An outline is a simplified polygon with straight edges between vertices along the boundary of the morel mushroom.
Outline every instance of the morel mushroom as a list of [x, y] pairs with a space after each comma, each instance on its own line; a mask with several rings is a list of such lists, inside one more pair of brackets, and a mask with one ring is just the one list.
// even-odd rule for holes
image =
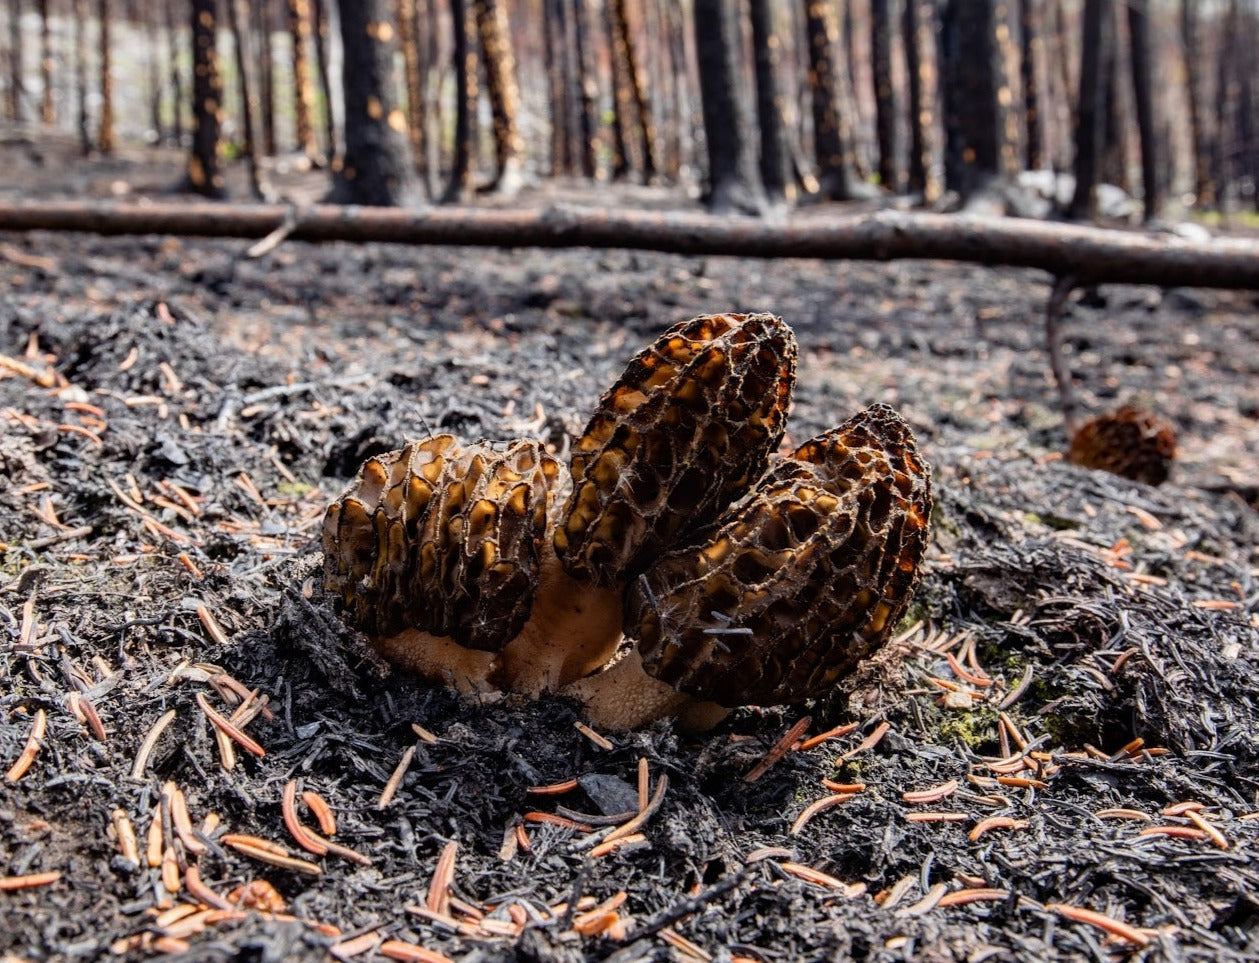
[[721, 314], [702, 316], [674, 326], [631, 360], [621, 378], [604, 394], [582, 436], [574, 444], [571, 465], [573, 488], [554, 532], [555, 549], [569, 574], [605, 586], [621, 585], [638, 575], [678, 539], [708, 523], [756, 483], [782, 438], [794, 384], [797, 349], [794, 335], [781, 319], [769, 314]]
[[452, 436], [442, 433], [366, 461], [353, 484], [327, 510], [323, 530], [325, 590], [342, 596], [347, 616], [389, 661], [468, 692], [510, 688], [541, 689], [544, 679], [574, 678], [603, 664], [619, 639], [619, 595], [572, 584], [549, 547], [548, 513], [561, 472], [559, 464], [534, 442], [518, 441], [499, 451], [482, 444], [463, 446]]
[[1122, 477], [1152, 485], [1159, 485], [1168, 479], [1176, 452], [1176, 436], [1174, 428], [1165, 418], [1128, 404], [1112, 413], [1099, 416], [1084, 423], [1073, 435], [1067, 455], [1067, 461], [1087, 468], [1106, 471]]
[[886, 641], [912, 595], [927, 542], [931, 502], [929, 469], [918, 453], [911, 430], [892, 408], [876, 404], [777, 462], [746, 502], [729, 509], [706, 539], [672, 550], [627, 589], [624, 630], [637, 644], [609, 669], [569, 687], [567, 692], [583, 700], [591, 720], [608, 728], [631, 728], [660, 715], [675, 715], [698, 729], [712, 723], [731, 706], [787, 704], [822, 695]]

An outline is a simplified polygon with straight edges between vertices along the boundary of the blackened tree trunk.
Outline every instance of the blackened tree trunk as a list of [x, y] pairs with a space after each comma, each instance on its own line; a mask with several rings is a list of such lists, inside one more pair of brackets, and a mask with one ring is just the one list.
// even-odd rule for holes
[[319, 80], [324, 109], [323, 113], [326, 147], [326, 154], [330, 166], [335, 166], [339, 161], [339, 149], [336, 124], [333, 107], [333, 96], [330, 63], [331, 57], [330, 50], [331, 38], [328, 0], [311, 0], [312, 32], [315, 43], [316, 59], [319, 72]]
[[933, 59], [928, 55], [933, 36], [934, 10], [931, 0], [905, 0], [903, 15], [903, 32], [908, 86], [910, 144], [908, 174], [909, 191], [921, 194], [925, 203], [933, 204], [940, 194], [938, 180], [933, 171], [932, 131], [934, 123], [934, 96], [936, 88], [936, 76]]
[[252, 46], [247, 0], [226, 0], [230, 29], [233, 35], [239, 98], [241, 104], [244, 139], [244, 152], [247, 162], [251, 195], [257, 199], [264, 199], [268, 193], [263, 181], [259, 158], [260, 151], [258, 90]]
[[276, 156], [277, 147], [274, 103], [275, 105], [274, 55], [272, 33], [272, 6], [270, 2], [247, 2], [247, 9], [252, 9], [254, 27], [258, 40], [258, 101], [260, 109], [259, 122], [261, 143], [260, 150], [266, 156]]
[[450, 0], [453, 35], [453, 55], [455, 71], [456, 112], [454, 130], [454, 153], [450, 181], [443, 197], [444, 202], [450, 203], [466, 200], [472, 193], [472, 158], [474, 127], [477, 103], [477, 60], [475, 22], [467, 0]]
[[216, 47], [217, 20], [216, 15], [217, 0], [192, 0], [193, 92], [193, 135], [186, 173], [187, 186], [191, 191], [213, 198], [223, 198], [226, 194], [220, 161], [221, 145], [222, 85]]
[[1106, 46], [1103, 72], [1105, 121], [1103, 126], [1104, 134], [1099, 176], [1104, 183], [1115, 184], [1131, 194], [1128, 159], [1129, 119], [1125, 110], [1126, 78], [1121, 78], [1121, 64], [1125, 31], [1121, 8], [1112, 4], [1108, 17], [1111, 21], [1108, 26], [1110, 41]]
[[150, 118], [149, 122], [154, 145], [160, 145], [164, 139], [162, 112], [163, 88], [161, 65], [161, 40], [157, 9], [143, 10], [147, 43], [147, 80]]
[[1094, 189], [1096, 185], [1105, 123], [1105, 80], [1104, 72], [1108, 47], [1111, 43], [1111, 13], [1108, 0], [1085, 0], [1083, 18], [1083, 39], [1078, 86], [1079, 100], [1076, 116], [1074, 175], [1076, 180], [1075, 191], [1067, 213], [1073, 220], [1090, 219], [1094, 209]]
[[997, 177], [1014, 172], [1019, 167], [1012, 138], [1011, 96], [1006, 69], [1006, 49], [999, 35], [1008, 37], [1002, 0], [948, 0], [942, 16], [941, 45], [944, 78], [946, 153], [945, 164], [946, 184], [966, 199], [985, 192]]
[[898, 99], [892, 71], [892, 39], [893, 29], [892, 0], [871, 0], [871, 54], [876, 106], [876, 136], [879, 153], [879, 174], [881, 185], [895, 193], [901, 192]]
[[9, 79], [6, 116], [12, 122], [21, 122], [23, 118], [24, 77], [23, 58], [23, 43], [21, 33], [21, 21], [22, 5], [21, 0], [9, 0], [8, 6], [9, 40]]
[[577, 109], [579, 137], [578, 151], [582, 176], [593, 180], [597, 173], [598, 130], [596, 109], [599, 93], [595, 60], [592, 49], [593, 37], [588, 5], [588, 0], [575, 0], [573, 15], [574, 58], [579, 93]]
[[611, 176], [615, 181], [627, 177], [631, 168], [628, 127], [632, 110], [632, 98], [625, 60], [611, 0], [606, 3], [604, 20], [608, 42], [612, 99], [612, 122], [613, 148]]
[[1152, 89], [1148, 0], [1127, 0], [1130, 53], [1135, 109], [1138, 124], [1142, 172], [1143, 216], [1146, 223], [1156, 218], [1161, 210], [1161, 176], [1159, 167], [1157, 122]]
[[298, 149], [316, 166], [322, 162], [312, 120], [313, 93], [308, 48], [311, 37], [311, 10], [309, 0], [287, 0], [286, 6], [292, 53], [292, 63], [295, 133]]
[[384, 206], [398, 205], [411, 199], [414, 192], [413, 167], [407, 149], [405, 116], [395, 103], [394, 46], [395, 31], [387, 0], [338, 0], [343, 54], [344, 146], [340, 165], [334, 169], [330, 202]]
[[184, 91], [181, 71], [179, 65], [178, 47], [179, 41], [174, 4], [163, 4], [165, 10], [169, 68], [172, 94], [172, 138], [175, 146], [182, 147], [184, 138]]
[[88, 21], [88, 0], [73, 0], [74, 28], [74, 74], [76, 109], [76, 125], [81, 153], [85, 156], [90, 154], [93, 146], [90, 128], [90, 119], [88, 110], [86, 25]]
[[656, 174], [655, 132], [646, 83], [641, 67], [641, 58], [632, 34], [628, 14], [626, 0], [609, 0], [614, 20], [618, 56], [623, 62], [624, 72], [634, 103], [639, 137], [642, 147], [643, 178], [649, 182]]
[[836, 60], [839, 36], [832, 5], [824, 0], [804, 0], [809, 68], [808, 75], [812, 108], [815, 153], [818, 170], [819, 191], [824, 196], [835, 200], [868, 199], [878, 193], [863, 182], [857, 173], [851, 121], [845, 107], [846, 99], [840, 92], [841, 74]]
[[481, 51], [484, 59], [487, 90], [491, 108], [496, 166], [495, 174], [487, 189], [506, 196], [516, 195], [522, 184], [522, 164], [523, 144], [517, 121], [519, 94], [515, 69], [515, 59], [510, 40], [505, 8], [498, 0], [474, 0], [474, 10]]
[[396, 0], [396, 12], [405, 72], [405, 87], [407, 111], [408, 133], [412, 155], [418, 173], [423, 175], [427, 158], [425, 139], [426, 130], [423, 89], [423, 70], [420, 52], [421, 40], [415, 0]]
[[38, 5], [40, 20], [40, 63], [41, 85], [41, 121], [45, 124], [55, 124], [55, 106], [52, 71], [53, 61], [49, 15], [49, 0], [39, 0]]
[[571, 84], [570, 79], [570, 60], [567, 39], [567, 14], [564, 0], [544, 0], [543, 12], [544, 18], [544, 59], [550, 105], [550, 152], [552, 177], [573, 174], [574, 166], [569, 105]]
[[730, 0], [695, 0], [693, 9], [703, 117], [708, 159], [708, 179], [705, 201], [713, 213], [763, 213], [765, 198], [755, 174], [755, 163], [736, 93], [735, 49], [732, 41], [734, 8]]
[[1211, 138], [1204, 110], [1201, 53], [1198, 35], [1197, 0], [1181, 0], [1180, 19], [1192, 145], [1193, 178], [1195, 189], [1195, 205], [1208, 208], [1215, 202], [1211, 175]]
[[1020, 0], [1019, 8], [1021, 43], [1021, 78], [1024, 108], [1026, 168], [1035, 170], [1045, 166], [1044, 147], [1044, 126], [1040, 104], [1041, 88], [1039, 70], [1044, 61], [1044, 20], [1041, 0]]
[[755, 65], [757, 116], [760, 132], [760, 166], [761, 182], [771, 202], [779, 203], [787, 200], [788, 186], [788, 163], [783, 116], [783, 106], [777, 75], [782, 44], [774, 29], [769, 0], [750, 0], [749, 10]]
[[115, 144], [114, 127], [110, 13], [109, 0], [98, 0], [97, 13], [100, 25], [99, 78], [100, 108], [97, 141], [98, 150], [104, 154], [112, 153]]

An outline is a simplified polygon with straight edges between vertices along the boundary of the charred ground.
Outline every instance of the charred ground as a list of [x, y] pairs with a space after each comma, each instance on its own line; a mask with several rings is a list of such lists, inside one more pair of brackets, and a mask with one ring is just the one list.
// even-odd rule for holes
[[[372, 858], [369, 868], [328, 857], [318, 879], [262, 865], [221, 846], [199, 859], [202, 879], [222, 893], [251, 878], [271, 879], [300, 920], [336, 925], [337, 939], [302, 922], [224, 921], [191, 938], [194, 957], [321, 958], [338, 939], [371, 931], [467, 959], [683, 958], [659, 933], [667, 927], [719, 958], [1107, 959], [1134, 947], [1043, 907], [1067, 902], [1148, 928], [1147, 959], [1253, 959], [1259, 915], [1259, 819], [1259, 756], [1255, 479], [1259, 468], [1259, 330], [1249, 295], [1104, 287], [1104, 306], [1073, 306], [1067, 342], [1090, 411], [1131, 399], [1154, 405], [1180, 428], [1182, 456], [1172, 483], [1157, 490], [1067, 466], [1040, 334], [1046, 280], [1034, 273], [949, 266], [775, 263], [630, 254], [286, 245], [259, 261], [243, 257], [244, 243], [15, 235], [0, 239], [0, 351], [33, 373], [0, 372], [0, 632], [0, 759], [6, 769], [21, 753], [37, 709], [47, 712], [47, 736], [30, 772], [0, 792], [0, 876], [61, 870], [59, 883], [0, 896], [0, 950], [25, 958], [91, 957], [152, 926], [158, 873], [120, 859], [110, 820], [120, 808], [144, 835], [164, 781], [180, 785], [196, 823], [215, 811], [225, 829], [286, 842], [279, 798], [291, 777], [335, 806], [340, 840]], [[663, 724], [599, 748], [574, 728], [574, 707], [555, 701], [469, 705], [379, 665], [341, 625], [317, 589], [316, 537], [323, 508], [365, 457], [432, 429], [501, 441], [527, 434], [563, 448], [629, 355], [668, 324], [707, 310], [774, 310], [796, 328], [803, 356], [790, 435], [798, 442], [875, 400], [902, 410], [934, 468], [938, 503], [928, 570], [898, 649], [828, 703], [739, 714], [712, 734], [686, 738]], [[669, 783], [642, 846], [591, 860], [583, 832], [528, 822], [530, 850], [499, 856], [525, 812], [617, 807], [605, 780], [558, 799], [527, 795], [526, 788], [599, 773], [633, 786], [640, 757]], [[213, 664], [268, 697], [275, 719], [258, 718], [247, 730], [267, 751], [227, 772], [194, 695], [224, 706], [195, 663]], [[453, 895], [477, 907], [516, 902], [538, 914], [519, 939], [461, 934], [416, 913], [446, 842], [458, 841]], [[585, 895], [601, 901], [625, 890], [626, 940], [579, 936], [545, 907]], [[1003, 753], [997, 704], [1057, 769], [1018, 772], [1045, 788], [983, 782]], [[857, 732], [785, 758], [754, 783], [743, 777], [806, 711], [815, 733], [851, 719]], [[946, 709], [933, 677], [969, 689], [942, 652], [964, 657], [969, 641], [997, 696]], [[1227, 843], [1140, 833], [1142, 828], [1192, 824], [1161, 809], [1192, 799]], [[867, 788], [789, 834], [825, 778]], [[987, 901], [931, 908], [919, 903], [935, 883], [1004, 891]], [[140, 780], [129, 777], [140, 742], [162, 713], [177, 710]], [[108, 738], [96, 741], [67, 708], [77, 688], [99, 709]], [[795, 863], [868, 888], [855, 895], [792, 875]], [[901, 795], [954, 780], [960, 789], [937, 803], [915, 806]], [[416, 753], [391, 804], [376, 804], [404, 750]], [[924, 808], [966, 814], [962, 822], [911, 822]], [[967, 835], [993, 814], [1028, 824]], [[875, 747], [844, 758], [885, 721], [892, 726]], [[1137, 809], [1149, 822], [1095, 816], [1112, 808]], [[224, 628], [225, 642], [210, 637], [198, 605]], [[872, 897], [906, 879], [892, 906]], [[415, 722], [438, 737], [417, 741]]]

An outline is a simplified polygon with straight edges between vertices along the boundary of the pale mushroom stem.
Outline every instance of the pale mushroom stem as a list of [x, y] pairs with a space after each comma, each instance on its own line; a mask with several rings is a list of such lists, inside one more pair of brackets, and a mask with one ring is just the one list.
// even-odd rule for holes
[[666, 717], [675, 717], [679, 728], [688, 731], [701, 731], [713, 727], [728, 715], [730, 710], [713, 702], [697, 700], [648, 675], [644, 670], [641, 656], [636, 648], [631, 648], [616, 662], [604, 670], [560, 689], [560, 694], [582, 701], [585, 716], [595, 727], [615, 731], [634, 729]]
[[501, 652], [503, 684], [511, 690], [535, 697], [546, 691], [552, 691], [597, 669], [612, 657], [621, 638], [622, 592], [620, 588], [601, 588], [591, 583], [575, 580], [565, 572], [547, 537], [539, 566], [539, 582], [532, 611], [524, 627]]

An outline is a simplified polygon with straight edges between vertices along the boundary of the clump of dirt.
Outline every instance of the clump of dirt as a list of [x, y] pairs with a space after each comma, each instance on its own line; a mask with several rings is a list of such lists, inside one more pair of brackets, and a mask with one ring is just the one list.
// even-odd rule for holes
[[[1157, 489], [1069, 466], [1038, 333], [1045, 283], [1033, 273], [930, 265], [865, 266], [597, 253], [288, 245], [257, 261], [235, 243], [42, 236], [1, 238], [0, 277], [0, 509], [0, 766], [18, 761], [39, 714], [47, 726], [31, 768], [0, 795], [0, 877], [60, 871], [47, 885], [0, 894], [0, 951], [31, 959], [162, 952], [311, 959], [394, 940], [467, 959], [815, 958], [1100, 959], [1142, 946], [1149, 959], [1246, 959], [1256, 952], [1259, 826], [1258, 518], [1246, 501], [1259, 464], [1259, 386], [1252, 305], [1243, 296], [1108, 289], [1109, 309], [1077, 307], [1068, 327], [1085, 405], [1151, 399], [1181, 430], [1183, 456], [1172, 483]], [[527, 435], [563, 449], [628, 355], [674, 320], [724, 309], [777, 311], [794, 326], [803, 348], [791, 440], [797, 443], [874, 401], [889, 401], [908, 417], [934, 470], [938, 500], [926, 577], [896, 643], [839, 695], [807, 706], [739, 712], [711, 734], [683, 737], [666, 722], [598, 744], [578, 729], [576, 707], [557, 700], [468, 703], [378, 663], [318, 589], [317, 531], [324, 507], [366, 457], [433, 430], [501, 440]], [[302, 851], [284, 825], [282, 798], [290, 779], [333, 806], [337, 840], [371, 863]], [[187, 865], [218, 895], [258, 878], [278, 887], [291, 922], [242, 909], [174, 918], [205, 898], [187, 892]], [[657, 801], [631, 841], [595, 856], [610, 818], [638, 808], [640, 766]], [[239, 724], [263, 755], [234, 742], [232, 769], [201, 702], [228, 716], [266, 697], [266, 712]], [[785, 755], [754, 782], [745, 778], [806, 713], [805, 736], [854, 722], [849, 732]], [[262, 863], [231, 844], [230, 833], [267, 838], [316, 868]], [[119, 812], [140, 834], [138, 860], [122, 853]], [[185, 796], [191, 826], [175, 833], [171, 783]], [[155, 817], [165, 841], [151, 867], [145, 846]], [[175, 711], [137, 774], [141, 742]], [[432, 883], [453, 842], [453, 875]], [[562, 795], [530, 792], [576, 779]]]

